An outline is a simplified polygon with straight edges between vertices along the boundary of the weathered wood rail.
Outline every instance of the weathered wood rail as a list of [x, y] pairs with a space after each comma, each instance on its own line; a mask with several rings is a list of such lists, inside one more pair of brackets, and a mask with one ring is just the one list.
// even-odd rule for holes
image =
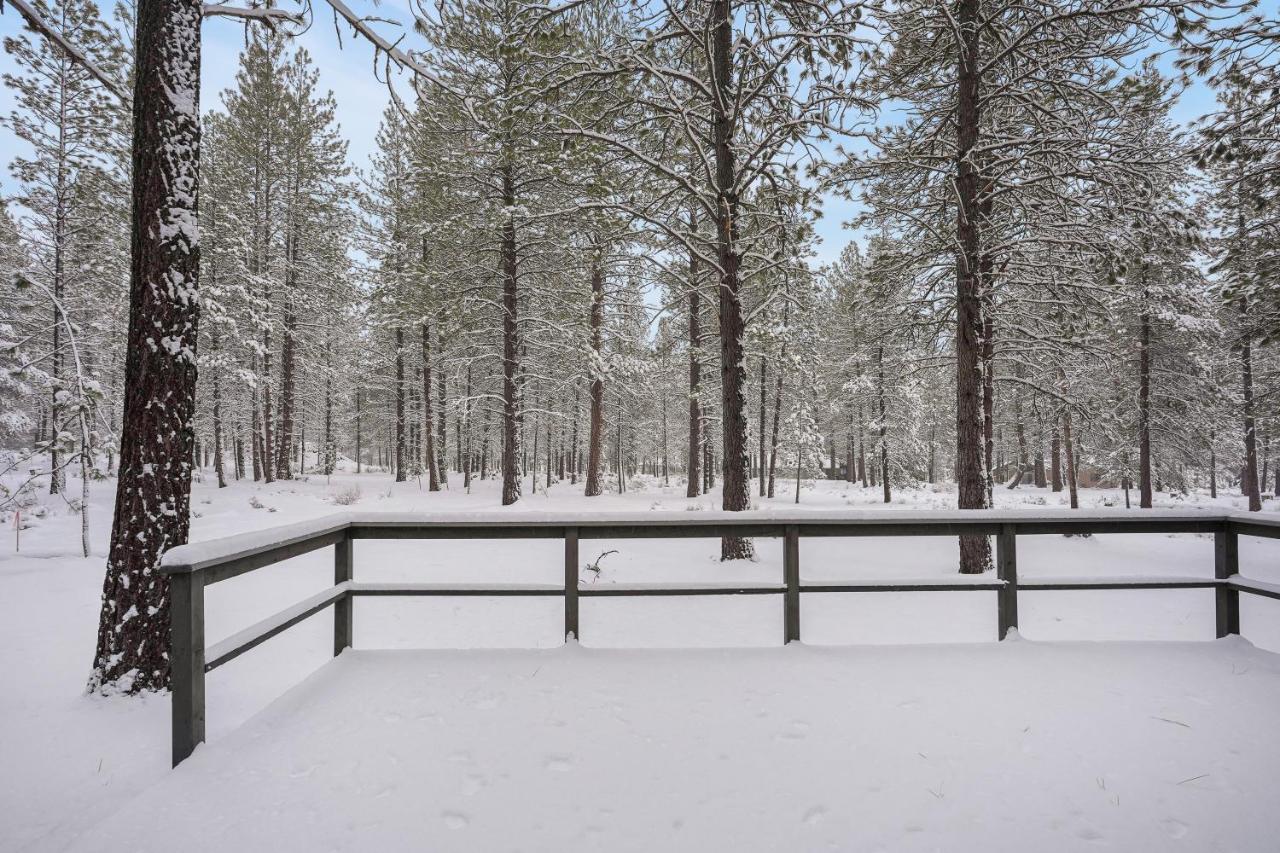
[[[1238, 536], [1280, 537], [1280, 519], [1268, 516], [1152, 510], [1144, 511], [1013, 513], [986, 510], [942, 513], [868, 512], [777, 515], [757, 512], [658, 513], [594, 516], [495, 513], [421, 516], [369, 513], [341, 513], [312, 521], [173, 548], [163, 557], [162, 570], [169, 577], [172, 607], [172, 748], [175, 767], [205, 739], [205, 674], [323, 609], [334, 607], [334, 655], [353, 644], [353, 598], [361, 596], [563, 596], [565, 637], [579, 633], [579, 599], [583, 597], [780, 595], [783, 601], [784, 643], [800, 640], [800, 600], [803, 593], [851, 592], [996, 591], [998, 638], [1017, 626], [1019, 590], [1214, 589], [1217, 637], [1239, 633], [1239, 592], [1280, 599], [1280, 585], [1240, 578], [1238, 571]], [[640, 584], [581, 587], [579, 548], [582, 539], [717, 538], [725, 535], [783, 539], [783, 577], [779, 584]], [[564, 541], [564, 584], [415, 584], [359, 583], [354, 578], [353, 543], [361, 539], [548, 539]], [[1215, 564], [1212, 578], [1135, 576], [1019, 582], [1017, 568], [1018, 535], [1082, 534], [1201, 533], [1215, 536]], [[996, 539], [996, 575], [967, 580], [904, 582], [805, 582], [800, 578], [800, 537], [900, 537], [986, 535]], [[204, 641], [204, 587], [328, 546], [334, 546], [334, 586], [208, 648]]]

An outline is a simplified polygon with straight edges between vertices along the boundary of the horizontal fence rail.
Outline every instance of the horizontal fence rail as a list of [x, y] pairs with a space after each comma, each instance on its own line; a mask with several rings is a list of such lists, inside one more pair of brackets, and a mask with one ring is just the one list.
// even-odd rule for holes
[[[801, 515], [711, 512], [675, 516], [661, 513], [584, 516], [550, 514], [408, 515], [377, 513], [340, 513], [321, 519], [174, 548], [164, 555], [161, 570], [169, 579], [171, 596], [172, 748], [175, 767], [205, 739], [205, 674], [332, 605], [334, 609], [334, 656], [353, 644], [353, 599], [365, 596], [563, 596], [565, 638], [578, 634], [580, 597], [782, 595], [785, 643], [800, 640], [800, 597], [802, 593], [940, 592], [984, 591], [997, 593], [997, 636], [1002, 639], [1018, 625], [1018, 591], [1214, 588], [1217, 637], [1239, 633], [1239, 592], [1280, 600], [1280, 585], [1239, 577], [1238, 536], [1280, 537], [1280, 519], [1239, 513], [1220, 514], [1155, 510], [1100, 512], [1015, 513], [979, 511], [915, 513], [888, 511], [861, 513], [812, 512]], [[561, 539], [564, 544], [564, 584], [360, 583], [354, 579], [353, 543], [362, 539]], [[579, 547], [581, 540], [661, 538], [718, 538], [723, 536], [783, 539], [783, 579], [777, 584], [698, 583], [620, 584], [603, 587], [581, 587]], [[1214, 577], [1147, 577], [1018, 580], [1017, 536], [1096, 533], [1213, 533], [1215, 540]], [[983, 535], [996, 538], [996, 575], [957, 576], [976, 580], [801, 582], [798, 540], [802, 537], [901, 537]], [[334, 546], [334, 585], [210, 647], [204, 644], [204, 587], [329, 546]]]

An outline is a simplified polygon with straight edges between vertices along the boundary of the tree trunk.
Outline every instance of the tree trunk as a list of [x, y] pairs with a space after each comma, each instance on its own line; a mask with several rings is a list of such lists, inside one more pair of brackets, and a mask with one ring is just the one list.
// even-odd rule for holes
[[[292, 444], [295, 416], [295, 367], [296, 333], [297, 317], [291, 305], [287, 310], [284, 319], [281, 366], [280, 430], [277, 438], [276, 479], [286, 480], [291, 479]], [[286, 290], [286, 298], [291, 299], [292, 290]]]
[[[711, 12], [714, 29], [712, 36], [712, 79], [718, 95], [712, 109], [716, 195], [717, 254], [720, 278], [718, 286], [721, 354], [721, 435], [723, 451], [723, 475], [722, 508], [727, 511], [744, 511], [750, 507], [746, 405], [745, 328], [741, 301], [739, 268], [741, 260], [737, 244], [739, 227], [737, 171], [729, 110], [735, 99], [732, 83], [733, 67], [733, 14], [731, 0], [713, 0]], [[750, 539], [724, 536], [721, 549], [722, 560], [750, 558], [754, 552]]]
[[1151, 318], [1148, 311], [1147, 266], [1145, 261], [1142, 266], [1142, 305], [1140, 321], [1139, 352], [1138, 438], [1139, 442], [1139, 484], [1141, 508], [1151, 508], [1153, 504], [1150, 434], [1150, 393], [1151, 371], [1150, 355], [1151, 333]]
[[428, 472], [428, 490], [432, 492], [440, 491], [440, 481], [431, 397], [432, 385], [432, 368], [430, 334], [430, 322], [423, 321], [421, 328], [421, 353], [423, 365], [422, 383], [423, 437], [425, 441], [425, 453]]
[[355, 450], [356, 474], [362, 474], [362, 391], [357, 387], [355, 398]]
[[[50, 403], [50, 495], [65, 492], [65, 474], [59, 450], [59, 438], [62, 432], [62, 405], [58, 402], [63, 389], [62, 377], [64, 357], [61, 337], [64, 323], [61, 313], [65, 295], [65, 248], [67, 224], [66, 204], [68, 195], [67, 184], [69, 169], [64, 159], [66, 123], [59, 121], [59, 160], [55, 185], [54, 246], [54, 263], [52, 287], [54, 298], [50, 368], [52, 383]], [[65, 78], [62, 86], [65, 96]]]
[[1036, 446], [1034, 458], [1034, 485], [1038, 488], [1044, 488], [1047, 484], [1046, 462], [1044, 452], [1044, 435], [1043, 420], [1037, 412], [1036, 419]]
[[1242, 329], [1241, 362], [1242, 406], [1245, 456], [1242, 483], [1242, 492], [1248, 498], [1248, 511], [1261, 511], [1261, 492], [1258, 473], [1255, 404], [1253, 384], [1252, 345], [1247, 302], [1241, 302]]
[[1063, 441], [1065, 449], [1066, 478], [1069, 494], [1070, 508], [1078, 509], [1078, 492], [1076, 470], [1075, 445], [1073, 440], [1071, 411], [1069, 407], [1064, 407], [1063, 414]]
[[762, 498], [767, 495], [766, 469], [767, 463], [767, 435], [766, 428], [767, 404], [767, 361], [762, 354], [760, 360], [760, 366], [759, 421], [759, 432], [758, 436], [759, 448], [759, 458], [758, 462], [759, 474], [759, 494]]
[[[262, 469], [264, 482], [271, 483], [275, 478], [273, 430], [272, 384], [272, 358], [270, 330], [268, 325], [263, 332], [262, 383], [263, 407], [261, 429], [262, 427]], [[269, 302], [270, 297], [268, 292], [264, 299]]]
[[866, 464], [864, 439], [865, 433], [863, 418], [862, 402], [859, 402], [857, 408], [858, 442], [858, 477], [863, 488], [869, 487], [868, 478], [868, 472]]
[[661, 424], [661, 465], [663, 482], [664, 486], [669, 485], [669, 452], [668, 429], [668, 402], [665, 390], [662, 395], [661, 412], [662, 419]]
[[[458, 429], [458, 439], [461, 448], [462, 436], [462, 425], [466, 425], [465, 450], [460, 450], [460, 466], [463, 476], [463, 488], [469, 492], [471, 483], [472, 461], [472, 425], [471, 420], [472, 367], [469, 361], [466, 367], [464, 393], [462, 422]], [[517, 480], [516, 492], [518, 496], [520, 485]]]
[[1215, 433], [1211, 430], [1209, 444], [1209, 481], [1211, 498], [1217, 498], [1217, 464], [1215, 438]]
[[1061, 461], [1061, 449], [1060, 428], [1055, 419], [1051, 440], [1050, 455], [1050, 462], [1051, 488], [1052, 492], [1061, 492], [1063, 488], [1063, 483]]
[[[1023, 418], [1022, 399], [1022, 392], [1019, 388], [1013, 396], [1015, 433], [1018, 449], [1018, 458], [1017, 469], [1008, 484], [1008, 489], [1014, 489], [1021, 485], [1031, 467], [1030, 461], [1028, 456], [1025, 425]], [[1019, 363], [1018, 376], [1022, 374], [1021, 367]]]
[[[700, 392], [701, 364], [701, 321], [700, 278], [697, 255], [690, 251], [689, 264], [689, 315], [688, 324], [689, 346], [689, 417], [688, 434], [687, 497], [694, 498], [700, 494], [702, 450]], [[690, 210], [690, 234], [696, 235], [697, 225], [696, 212]]]
[[[960, 37], [957, 83], [957, 169], [955, 187], [957, 202], [957, 335], [956, 473], [959, 509], [982, 509], [988, 506], [983, 456], [982, 375], [980, 360], [982, 325], [980, 266], [982, 260], [981, 205], [978, 174], [974, 159], [980, 131], [980, 56], [979, 52], [980, 0], [958, 0], [956, 16]], [[982, 573], [992, 566], [988, 536], [960, 536], [960, 573]]]
[[[221, 411], [221, 396], [220, 371], [215, 370], [213, 374], [212, 403], [212, 413], [214, 466], [218, 487], [223, 488], [227, 487], [223, 459], [223, 435]], [[218, 339], [216, 334], [211, 341], [213, 351], [218, 351]]]
[[580, 389], [580, 383], [575, 379], [574, 390], [574, 397], [573, 418], [571, 434], [571, 443], [569, 455], [570, 483], [576, 485], [578, 478], [579, 437]]
[[402, 482], [406, 481], [405, 460], [406, 443], [405, 430], [406, 423], [405, 408], [405, 377], [404, 332], [403, 327], [397, 326], [395, 330], [395, 356], [394, 361], [395, 371], [394, 418], [394, 454], [395, 482]]
[[[437, 373], [436, 385], [439, 417], [437, 422], [438, 474], [441, 485], [447, 487], [448, 483], [447, 407], [447, 378], [442, 367]], [[438, 347], [443, 355], [443, 342], [440, 338], [440, 330], [437, 326], [437, 337]]]
[[520, 408], [518, 374], [518, 337], [517, 314], [518, 295], [516, 230], [511, 214], [516, 202], [512, 168], [505, 165], [502, 169], [502, 188], [503, 198], [508, 214], [502, 226], [501, 251], [502, 275], [503, 383], [503, 445], [502, 466], [503, 472], [502, 505], [510, 505], [519, 500], [521, 493], [520, 436]]
[[90, 690], [101, 690], [110, 685], [130, 693], [169, 687], [170, 598], [168, 581], [158, 572], [160, 557], [168, 548], [186, 543], [189, 529], [190, 458], [194, 440], [199, 249], [195, 227], [198, 206], [200, 29], [202, 4], [193, 0], [138, 0], [136, 24], [130, 305], [119, 479]]
[[598, 248], [593, 248], [591, 274], [590, 334], [591, 338], [590, 383], [589, 391], [590, 403], [587, 468], [584, 496], [599, 496], [601, 492], [601, 467], [604, 421], [604, 377], [603, 348], [604, 296], [602, 259]]
[[885, 376], [883, 362], [883, 345], [877, 348], [879, 414], [879, 438], [881, 461], [881, 475], [883, 490], [883, 501], [886, 505], [891, 502], [891, 492], [887, 446], [887, 411], [885, 381]]
[[936, 478], [936, 452], [937, 448], [936, 441], [936, 426], [931, 424], [929, 434], [929, 447], [928, 456], [927, 479], [927, 483], [934, 483]]
[[327, 343], [326, 350], [326, 368], [324, 402], [324, 430], [323, 473], [328, 477], [334, 473], [336, 461], [336, 453], [335, 440], [333, 432], [333, 400], [331, 352]]

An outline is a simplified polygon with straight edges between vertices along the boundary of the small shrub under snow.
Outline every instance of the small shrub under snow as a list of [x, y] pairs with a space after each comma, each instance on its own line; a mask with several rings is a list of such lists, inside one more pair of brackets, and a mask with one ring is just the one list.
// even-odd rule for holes
[[357, 485], [353, 485], [332, 494], [332, 502], [337, 505], [346, 506], [353, 505], [359, 501], [362, 495], [361, 489]]

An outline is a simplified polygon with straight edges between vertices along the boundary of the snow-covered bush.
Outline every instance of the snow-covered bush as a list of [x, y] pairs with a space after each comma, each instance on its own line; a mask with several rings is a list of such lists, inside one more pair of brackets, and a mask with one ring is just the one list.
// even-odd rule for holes
[[362, 496], [362, 492], [358, 485], [353, 485], [332, 494], [332, 502], [337, 505], [344, 506], [349, 506], [358, 502]]

